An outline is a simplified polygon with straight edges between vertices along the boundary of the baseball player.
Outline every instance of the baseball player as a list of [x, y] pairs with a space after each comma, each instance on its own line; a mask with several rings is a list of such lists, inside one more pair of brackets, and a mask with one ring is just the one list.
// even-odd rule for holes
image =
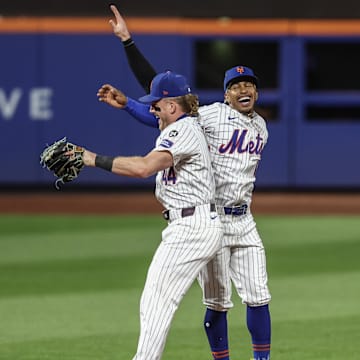
[[202, 269], [221, 247], [222, 225], [214, 205], [215, 185], [207, 143], [202, 130], [197, 120], [198, 101], [197, 96], [191, 94], [191, 90], [184, 77], [168, 71], [155, 76], [150, 94], [139, 99], [142, 103], [151, 104], [150, 111], [158, 120], [158, 125], [161, 132], [156, 142], [155, 148], [143, 157], [113, 157], [98, 155], [86, 149], [83, 156], [85, 165], [102, 168], [119, 175], [135, 177], [147, 177], [157, 172], [156, 183], [156, 196], [166, 209], [163, 213], [168, 225], [162, 234], [162, 241], [156, 251], [149, 268], [140, 303], [140, 333], [137, 350], [134, 360], [156, 360], [161, 358], [172, 319], [183, 297]]
[[[227, 324], [227, 312], [233, 305], [231, 301], [231, 280], [247, 309], [247, 325], [252, 338], [254, 360], [270, 360], [271, 322], [268, 304], [271, 298], [267, 284], [267, 277], [265, 251], [250, 209], [255, 179], [255, 175], [268, 135], [264, 119], [253, 110], [258, 97], [258, 80], [251, 68], [243, 66], [237, 66], [226, 71], [224, 81], [224, 103], [217, 103], [199, 108], [200, 117], [199, 121], [204, 129], [215, 174], [216, 190], [216, 203], [224, 228], [223, 247], [200, 273], [199, 282], [203, 291], [203, 301], [207, 308], [204, 321], [205, 330], [214, 359], [229, 359]], [[137, 48], [129, 33], [124, 20], [116, 7], [112, 4], [111, 9], [115, 16], [115, 20], [110, 20], [114, 33], [122, 40], [130, 66], [142, 86], [147, 89], [154, 71], [152, 67]], [[145, 108], [110, 85], [105, 85], [98, 92], [99, 100], [127, 111], [143, 123], [154, 127], [155, 121]]]

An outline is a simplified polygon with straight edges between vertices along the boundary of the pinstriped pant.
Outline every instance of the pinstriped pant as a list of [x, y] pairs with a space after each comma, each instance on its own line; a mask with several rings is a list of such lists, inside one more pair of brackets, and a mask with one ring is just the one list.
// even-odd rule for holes
[[232, 290], [232, 282], [243, 303], [253, 306], [260, 306], [270, 302], [271, 296], [267, 284], [268, 278], [267, 276], [265, 250], [263, 244], [256, 228], [256, 224], [251, 214], [251, 213], [241, 216], [221, 215], [221, 219], [224, 227], [223, 247], [201, 272], [199, 276], [199, 283], [203, 291], [203, 301], [206, 306], [214, 310], [221, 311], [231, 308], [233, 304], [231, 300]]
[[171, 222], [162, 233], [162, 241], [155, 253], [148, 271], [147, 277], [140, 303], [140, 333], [137, 352], [133, 360], [155, 360], [160, 359], [164, 349], [166, 340], [173, 317], [182, 299], [198, 275], [200, 271], [221, 247], [222, 231], [222, 225], [216, 213], [210, 213], [209, 206], [204, 207], [197, 207], [194, 215], [189, 217], [177, 219]]

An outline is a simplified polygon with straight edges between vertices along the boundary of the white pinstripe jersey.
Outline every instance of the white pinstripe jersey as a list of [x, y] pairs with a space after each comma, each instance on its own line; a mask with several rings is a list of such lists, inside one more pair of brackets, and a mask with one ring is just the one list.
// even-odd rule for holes
[[185, 117], [167, 126], [161, 133], [157, 139], [154, 151], [169, 151], [173, 157], [173, 166], [157, 174], [156, 181], [156, 190], [155, 194], [158, 199], [166, 209], [179, 209], [214, 202], [215, 198], [215, 182], [211, 165], [207, 142], [201, 127], [198, 122], [196, 117]]
[[200, 107], [199, 111], [200, 115], [199, 119], [200, 123], [204, 130], [208, 142], [212, 164], [215, 173], [216, 187], [216, 204], [223, 206], [235, 206], [244, 203], [250, 205], [254, 186], [256, 169], [261, 158], [261, 153], [268, 139], [268, 134], [265, 120], [257, 113], [251, 118], [233, 109], [226, 104], [218, 102], [207, 106]]

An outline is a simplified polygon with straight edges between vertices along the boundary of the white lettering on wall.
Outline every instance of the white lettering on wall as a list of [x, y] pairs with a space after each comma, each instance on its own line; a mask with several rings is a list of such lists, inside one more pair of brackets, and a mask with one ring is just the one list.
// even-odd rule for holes
[[6, 94], [4, 90], [0, 88], [0, 113], [5, 120], [9, 120], [13, 117], [16, 110], [18, 106], [20, 99], [22, 95], [22, 91], [20, 88], [16, 88], [12, 90], [10, 94], [7, 99]]
[[[53, 89], [44, 87], [42, 88], [30, 88], [28, 96], [28, 112], [30, 120], [37, 121], [45, 121], [50, 120], [53, 116], [52, 103]], [[7, 94], [4, 89], [0, 88], [0, 118], [9, 121], [13, 119], [20, 104], [23, 100], [23, 93], [24, 91], [20, 88], [14, 88]]]
[[48, 120], [52, 117], [53, 113], [51, 109], [51, 98], [53, 92], [51, 88], [34, 88], [30, 91], [29, 98], [29, 115], [31, 119], [36, 120]]

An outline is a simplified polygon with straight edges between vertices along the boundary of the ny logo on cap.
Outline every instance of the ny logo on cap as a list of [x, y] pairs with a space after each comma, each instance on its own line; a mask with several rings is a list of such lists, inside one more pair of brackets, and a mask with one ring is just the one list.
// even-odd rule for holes
[[245, 71], [243, 67], [241, 66], [242, 67], [238, 67], [237, 66], [236, 71], [241, 74], [245, 72], [243, 71]]

